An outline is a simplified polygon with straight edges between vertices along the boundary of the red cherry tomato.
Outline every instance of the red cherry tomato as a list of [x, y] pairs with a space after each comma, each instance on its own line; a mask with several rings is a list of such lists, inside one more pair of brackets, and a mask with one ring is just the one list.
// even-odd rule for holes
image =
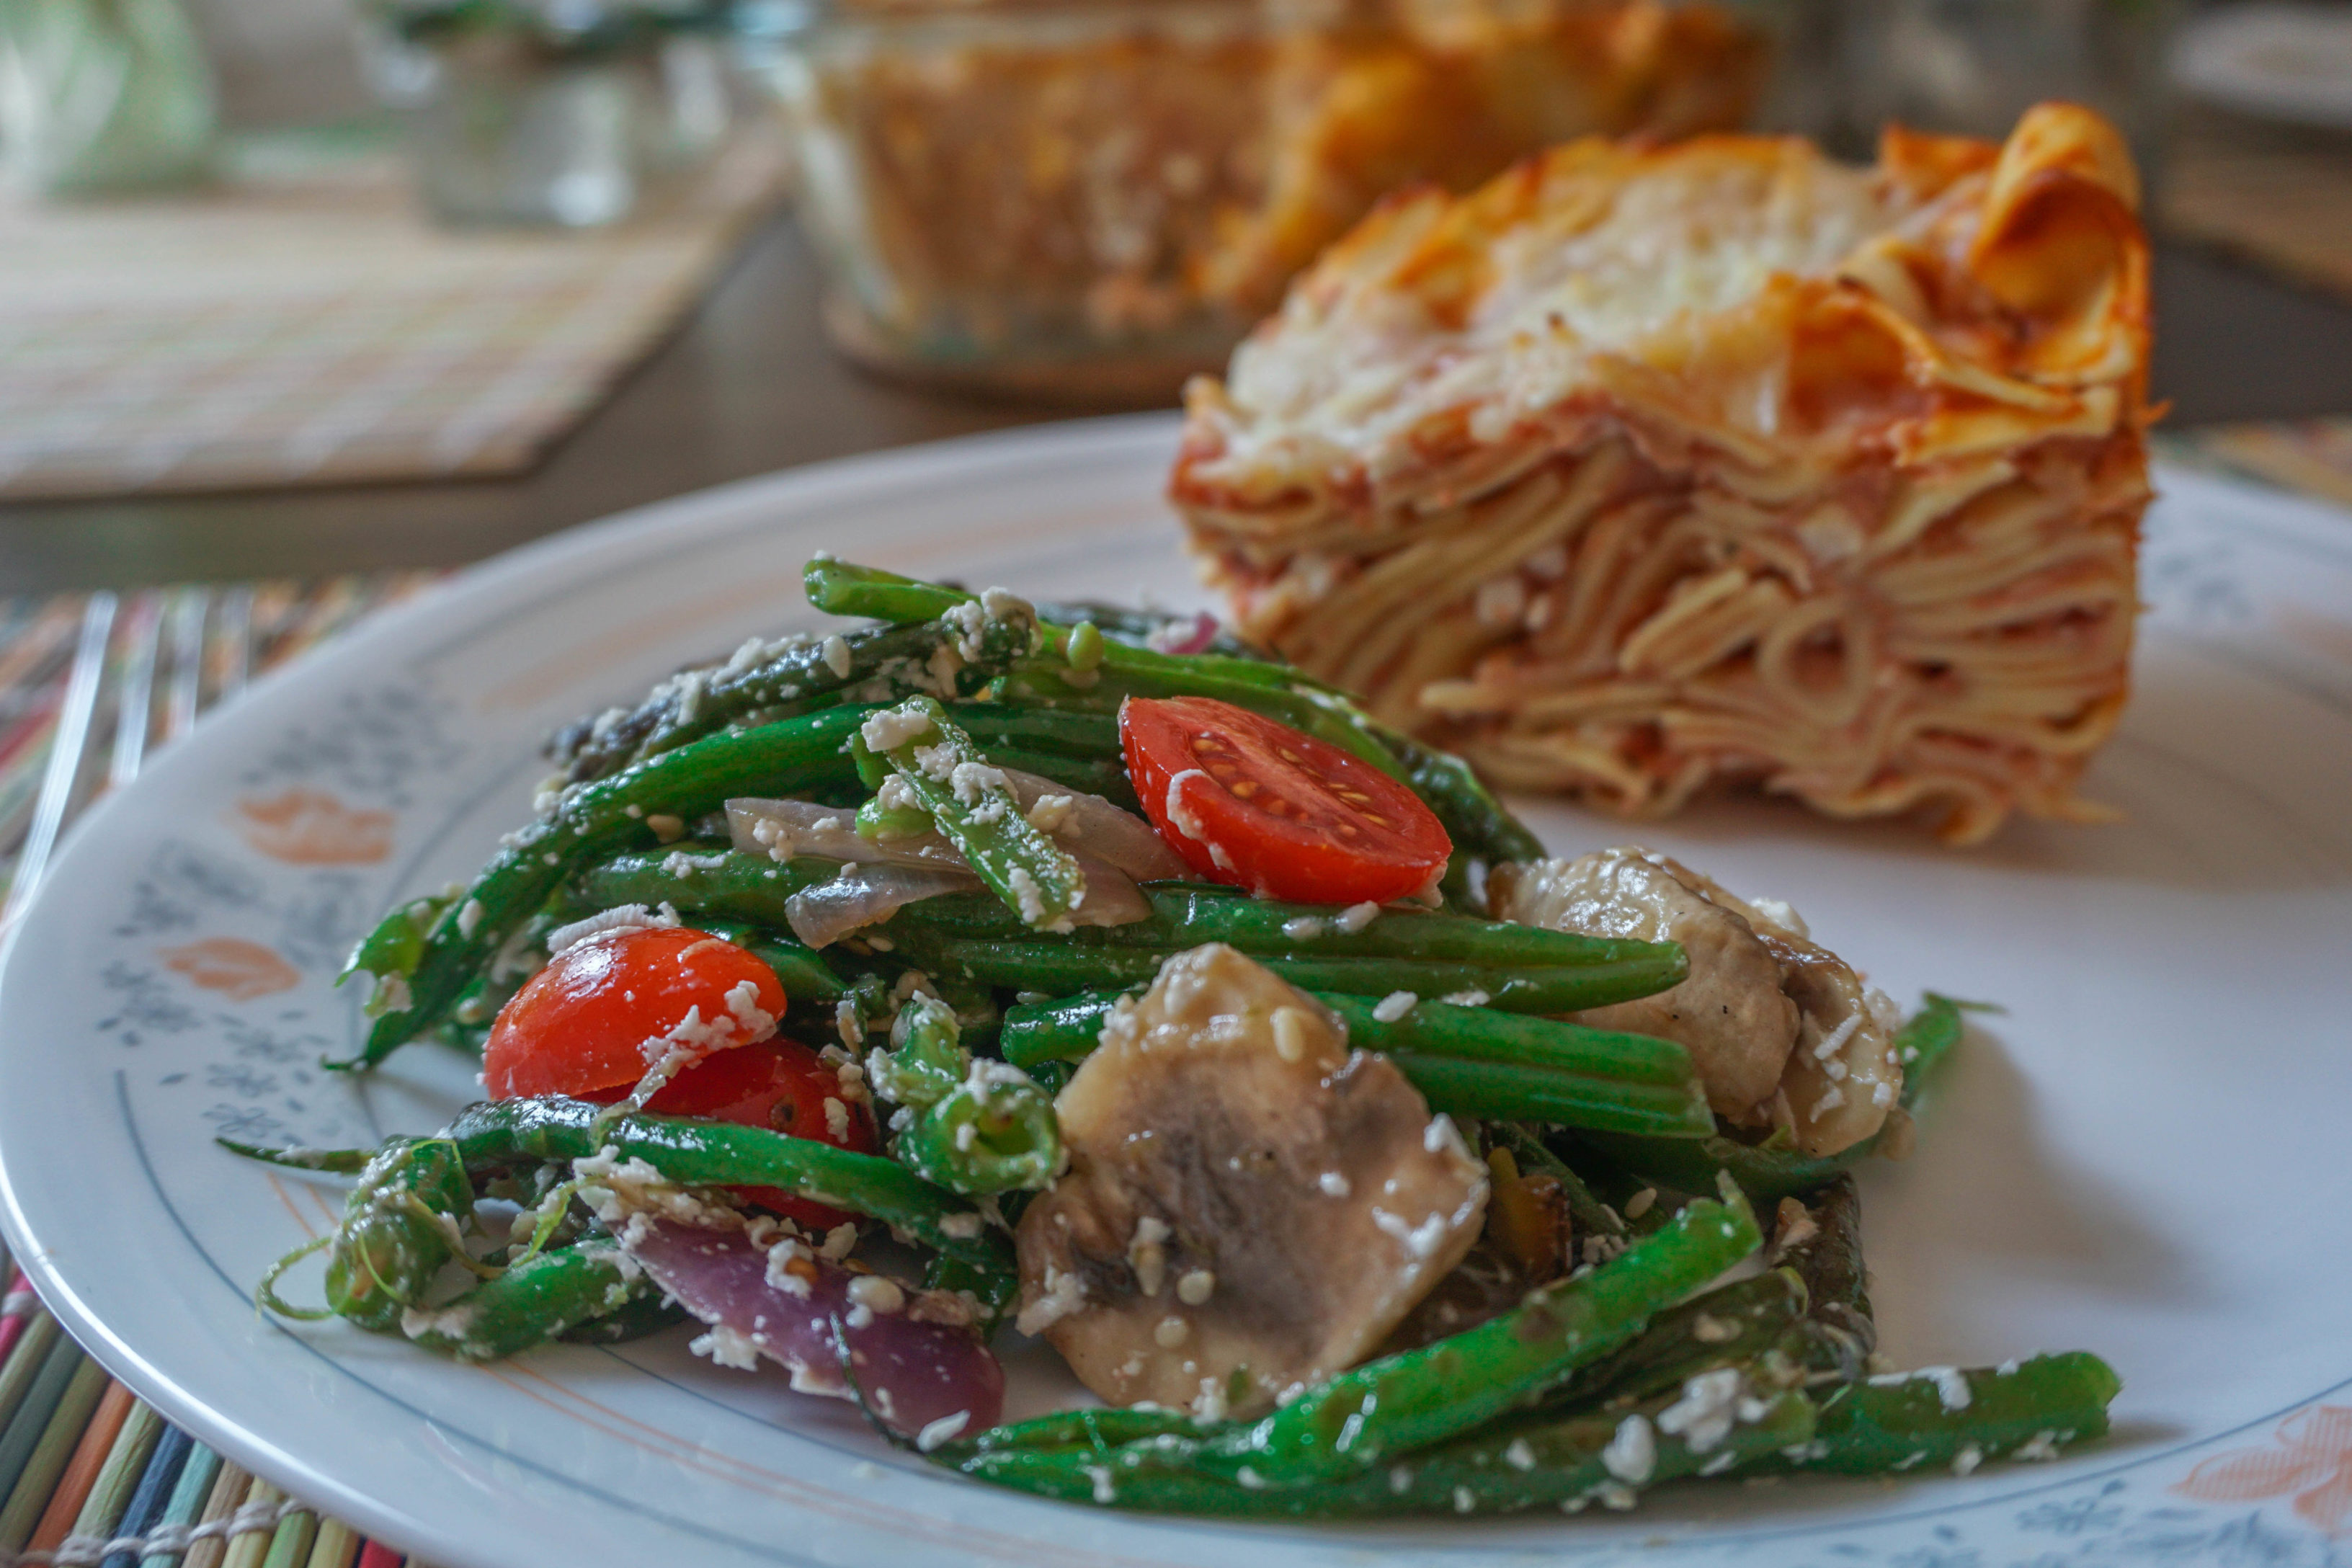
[[650, 1066], [644, 1044], [668, 1036], [693, 1014], [707, 1029], [710, 1050], [740, 1045], [764, 1032], [729, 999], [747, 981], [751, 984], [756, 1009], [772, 1020], [784, 1011], [785, 994], [772, 968], [754, 954], [723, 940], [688, 928], [660, 928], [592, 938], [570, 947], [529, 981], [502, 1009], [492, 1027], [484, 1058], [484, 1083], [494, 1100], [556, 1092], [577, 1096], [636, 1083]]
[[1137, 795], [1166, 843], [1194, 869], [1211, 879], [1286, 900], [1338, 904], [1391, 901], [1420, 890], [1443, 870], [1452, 852], [1451, 840], [1433, 814], [1404, 784], [1347, 752], [1257, 714], [1213, 699], [1182, 697], [1164, 700], [1129, 699], [1120, 705], [1120, 726], [1125, 759]]
[[[656, 1114], [696, 1117], [772, 1129], [858, 1152], [877, 1153], [880, 1142], [868, 1107], [842, 1098], [837, 1074], [814, 1049], [792, 1040], [773, 1038], [718, 1052], [682, 1071], [653, 1095], [646, 1109]], [[847, 1213], [773, 1187], [735, 1187], [733, 1194], [818, 1230], [827, 1230], [855, 1216]], [[580, 1097], [604, 1102], [620, 1100], [632, 1085], [617, 1085]], [[828, 1100], [842, 1105], [839, 1113], [827, 1110]]]

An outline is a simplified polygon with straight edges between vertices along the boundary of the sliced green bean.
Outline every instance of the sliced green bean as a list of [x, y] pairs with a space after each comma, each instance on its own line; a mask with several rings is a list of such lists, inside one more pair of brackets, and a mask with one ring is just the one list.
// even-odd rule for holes
[[953, 1192], [976, 1196], [1046, 1187], [1060, 1169], [1062, 1148], [1050, 1096], [1018, 1069], [994, 1063], [976, 1065], [961, 1042], [955, 1013], [945, 1002], [920, 994], [908, 997], [893, 1026], [892, 1049], [871, 1058], [871, 1080], [877, 1092], [914, 1113], [895, 1144], [898, 1156], [919, 1173]]
[[[1423, 963], [1382, 957], [1290, 958], [1257, 953], [1258, 961], [1301, 989], [1381, 998], [1402, 990], [1427, 997], [1482, 991], [1491, 1006], [1508, 1012], [1556, 1015], [1654, 993], [1677, 983], [1684, 966], [1679, 949], [1620, 961], [1551, 967], [1485, 967], [1448, 961]], [[957, 973], [994, 985], [1056, 994], [1087, 990], [1123, 989], [1150, 984], [1166, 958], [1182, 948], [1153, 949], [1079, 942], [1068, 936], [1053, 942], [935, 940], [904, 911], [890, 931], [893, 942], [934, 972]]]
[[[1222, 942], [1257, 957], [1373, 957], [1455, 961], [1497, 968], [1612, 963], [1633, 960], [1658, 963], [1670, 970], [1682, 962], [1679, 946], [1584, 935], [1446, 912], [1388, 909], [1360, 923], [1335, 907], [1261, 900], [1234, 889], [1188, 883], [1154, 883], [1145, 889], [1154, 911], [1150, 919], [1113, 928], [1090, 928], [1070, 935], [1078, 943], [1182, 950], [1211, 942]], [[925, 900], [921, 918], [928, 928], [958, 937], [1020, 939], [1027, 934], [994, 903], [968, 894]]]
[[[1318, 997], [1346, 1022], [1350, 1045], [1388, 1055], [1437, 1110], [1465, 1117], [1521, 1119], [1667, 1136], [1704, 1136], [1713, 1131], [1714, 1121], [1684, 1048], [1669, 1041], [1590, 1028], [1556, 1020], [1423, 1001], [1389, 1019], [1370, 998], [1323, 992]], [[999, 1045], [1006, 1061], [1022, 1068], [1050, 1058], [1076, 1059], [1090, 1053], [1116, 996], [1098, 993], [1008, 1010]]]
[[1227, 1427], [1201, 1442], [1193, 1465], [1234, 1479], [1245, 1468], [1271, 1488], [1338, 1479], [1388, 1461], [1391, 1456], [1457, 1436], [1557, 1389], [1577, 1370], [1630, 1342], [1660, 1311], [1754, 1251], [1761, 1239], [1747, 1209], [1702, 1200], [1690, 1205], [1664, 1229], [1589, 1273], [1540, 1288], [1512, 1311], [1434, 1344], [1352, 1368], [1261, 1419]]
[[447, 1131], [469, 1168], [494, 1168], [526, 1163], [572, 1162], [611, 1149], [618, 1159], [642, 1158], [669, 1181], [687, 1186], [772, 1186], [881, 1219], [941, 1252], [990, 1270], [1010, 1268], [1011, 1244], [965, 1203], [893, 1161], [752, 1126], [644, 1115], [612, 1115], [610, 1108], [554, 1096], [481, 1103], [463, 1111]]
[[[874, 716], [859, 740], [887, 756], [905, 793], [930, 815], [939, 830], [961, 852], [975, 875], [1032, 931], [1066, 930], [1086, 899], [1085, 877], [1072, 855], [1026, 818], [1013, 790], [969, 734], [952, 722], [944, 708], [933, 699], [915, 698]], [[883, 744], [874, 743], [886, 731], [892, 738]]]
[[[1575, 1511], [1595, 1501], [1629, 1508], [1640, 1490], [1674, 1479], [1734, 1468], [1806, 1442], [1813, 1432], [1813, 1410], [1801, 1395], [1790, 1394], [1759, 1402], [1753, 1416], [1702, 1447], [1655, 1425], [1675, 1401], [1666, 1396], [1621, 1415], [1517, 1417], [1375, 1468], [1291, 1488], [1269, 1488], [1257, 1475], [1211, 1477], [1167, 1465], [1154, 1444], [1182, 1445], [1181, 1434], [1141, 1437], [1108, 1450], [1079, 1443], [1057, 1448], [1014, 1447], [950, 1450], [931, 1456], [975, 1479], [1064, 1500], [1173, 1514], [1235, 1518], [1330, 1518], [1412, 1514], [1503, 1514], [1542, 1506]], [[1620, 1436], [1635, 1425], [1647, 1439], [1638, 1448]]]
[[459, 1225], [471, 1215], [474, 1194], [457, 1145], [446, 1138], [394, 1138], [369, 1161], [346, 1200], [343, 1217], [329, 1252], [324, 1291], [331, 1310], [363, 1327], [383, 1331], [397, 1327], [404, 1311], [422, 1300], [438, 1271], [461, 1252]]
[[1810, 1229], [1780, 1248], [1778, 1259], [1804, 1280], [1811, 1304], [1798, 1331], [1798, 1351], [1806, 1364], [1817, 1372], [1849, 1381], [1862, 1377], [1878, 1343], [1862, 1249], [1860, 1204], [1857, 1185], [1850, 1173], [1842, 1173], [1804, 1199]]
[[2086, 1352], [2039, 1355], [1996, 1368], [1930, 1369], [1842, 1384], [1820, 1399], [1813, 1441], [1787, 1453], [1760, 1459], [1752, 1468], [1873, 1475], [1947, 1467], [1965, 1473], [1985, 1459], [2007, 1457], [2051, 1458], [2066, 1444], [2103, 1436], [2108, 1429], [2108, 1407], [2122, 1382], [2104, 1360]]
[[612, 1316], [649, 1298], [657, 1304], [662, 1291], [609, 1240], [591, 1240], [527, 1258], [438, 1309], [408, 1312], [400, 1327], [414, 1342], [471, 1362], [494, 1361], [553, 1342], [586, 1323]]
[[[1803, 1284], [1791, 1270], [1778, 1268], [1720, 1288], [1656, 1314], [1642, 1333], [1613, 1352], [1582, 1368], [1543, 1403], [1542, 1410], [1559, 1415], [1588, 1414], [1600, 1407], [1616, 1411], [1682, 1386], [1690, 1377], [1720, 1366], [1749, 1366], [1763, 1363], [1801, 1321], [1809, 1302]], [[1794, 1383], [1793, 1369], [1773, 1364], [1766, 1380], [1777, 1386]]]

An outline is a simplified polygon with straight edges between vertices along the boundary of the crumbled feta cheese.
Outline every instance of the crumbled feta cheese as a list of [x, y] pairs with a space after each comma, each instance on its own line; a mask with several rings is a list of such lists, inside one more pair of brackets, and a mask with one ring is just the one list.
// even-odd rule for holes
[[726, 1325], [713, 1325], [704, 1333], [689, 1342], [688, 1347], [690, 1353], [709, 1358], [716, 1365], [748, 1371], [756, 1370], [758, 1365], [757, 1345], [752, 1339]]
[[917, 1434], [916, 1442], [919, 1451], [929, 1453], [960, 1435], [970, 1423], [970, 1412], [966, 1410], [952, 1413], [926, 1424]]
[[1177, 1282], [1176, 1292], [1180, 1301], [1188, 1306], [1201, 1306], [1209, 1300], [1215, 1288], [1216, 1277], [1213, 1271], [1197, 1268], [1185, 1272]]
[[1373, 1008], [1374, 1018], [1384, 1023], [1393, 1023], [1400, 1020], [1418, 1004], [1419, 998], [1413, 992], [1399, 990], [1387, 994]]
[[1281, 929], [1285, 939], [1294, 942], [1310, 941], [1323, 936], [1328, 929], [1327, 921], [1319, 917], [1304, 916], [1286, 920]]
[[821, 658], [838, 679], [846, 680], [854, 668], [852, 653], [845, 638], [838, 634], [833, 634], [826, 637], [821, 647]]
[[1366, 900], [1349, 906], [1334, 918], [1334, 923], [1339, 930], [1349, 934], [1360, 933], [1381, 913], [1379, 903]]
[[1967, 1477], [1981, 1465], [1984, 1456], [1981, 1448], [1978, 1444], [1971, 1443], [1963, 1447], [1954, 1458], [1951, 1468], [1955, 1476]]
[[1679, 1398], [1658, 1415], [1655, 1425], [1659, 1431], [1684, 1438], [1686, 1447], [1694, 1454], [1705, 1453], [1727, 1438], [1737, 1418], [1738, 1403], [1747, 1392], [1743, 1374], [1736, 1368], [1720, 1368], [1686, 1379]]
[[[1042, 1291], [1020, 1310], [1013, 1325], [1020, 1333], [1034, 1335], [1083, 1308], [1087, 1300], [1083, 1281], [1075, 1272], [1066, 1272], [1050, 1264], [1046, 1265]], [[1218, 1418], [1222, 1418], [1222, 1403]]]
[[1351, 1185], [1347, 1177], [1339, 1172], [1335, 1170], [1323, 1172], [1318, 1178], [1318, 1186], [1325, 1194], [1336, 1198], [1346, 1198], [1350, 1194]]
[[1619, 1480], [1636, 1486], [1648, 1482], [1654, 1471], [1656, 1455], [1655, 1436], [1650, 1421], [1639, 1413], [1624, 1417], [1601, 1456], [1604, 1468]]

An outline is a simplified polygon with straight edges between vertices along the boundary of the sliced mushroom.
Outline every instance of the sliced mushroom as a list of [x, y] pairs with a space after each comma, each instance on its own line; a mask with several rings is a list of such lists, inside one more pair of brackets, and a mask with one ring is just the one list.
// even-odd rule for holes
[[1490, 898], [1496, 918], [1596, 935], [1679, 942], [1689, 957], [1690, 977], [1665, 993], [1580, 1014], [1587, 1024], [1671, 1038], [1686, 1047], [1716, 1114], [1735, 1125], [1788, 1125], [1798, 1148], [1815, 1156], [1839, 1152], [1878, 1131], [1901, 1089], [1901, 1068], [1893, 1056], [1894, 1008], [1845, 963], [1811, 941], [1802, 921], [1783, 903], [1739, 899], [1706, 876], [1665, 857], [1626, 846], [1580, 857], [1497, 867], [1490, 878]]
[[1119, 1010], [1055, 1104], [1071, 1167], [1022, 1217], [1016, 1236], [1023, 1284], [1020, 1328], [1046, 1335], [1087, 1387], [1116, 1405], [1149, 1400], [1211, 1415], [1263, 1411], [1284, 1392], [1331, 1375], [1366, 1356], [1460, 1259], [1480, 1232], [1487, 1178], [1445, 1117], [1432, 1117], [1419, 1093], [1386, 1058], [1348, 1049], [1343, 1026], [1317, 1003], [1234, 949], [1216, 943], [1170, 958], [1149, 992]]

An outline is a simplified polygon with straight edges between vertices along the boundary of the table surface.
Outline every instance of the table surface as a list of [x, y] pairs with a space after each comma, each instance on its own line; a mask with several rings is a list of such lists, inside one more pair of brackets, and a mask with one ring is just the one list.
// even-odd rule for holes
[[[534, 473], [520, 479], [0, 506], [0, 594], [462, 564], [580, 521], [687, 491], [806, 462], [1054, 417], [1069, 411], [978, 400], [887, 383], [852, 370], [828, 350], [818, 326], [813, 263], [788, 218], [766, 224], [684, 327]], [[2165, 247], [2158, 260], [2156, 395], [2172, 401], [2172, 425], [2352, 413], [2352, 304], [2284, 285], [2246, 267], [2180, 247]]]

